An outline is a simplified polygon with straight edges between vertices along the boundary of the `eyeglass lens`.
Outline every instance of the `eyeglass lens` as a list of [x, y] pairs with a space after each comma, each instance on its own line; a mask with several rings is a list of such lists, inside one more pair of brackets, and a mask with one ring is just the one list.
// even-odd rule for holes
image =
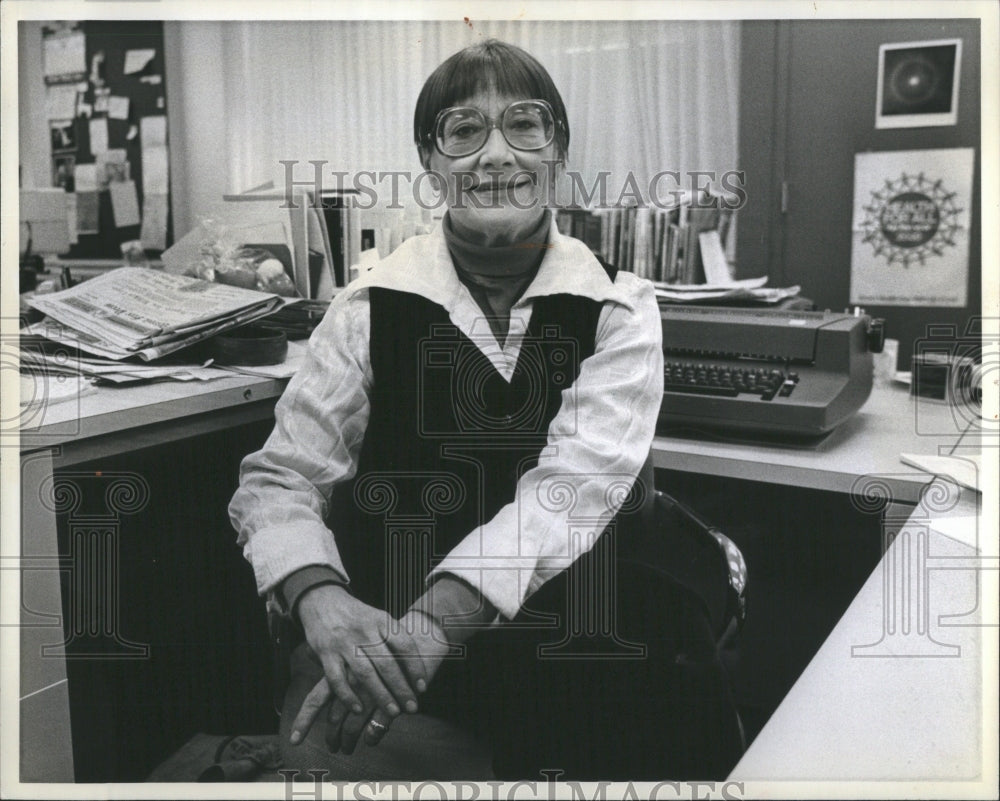
[[512, 147], [522, 150], [538, 150], [551, 143], [554, 133], [554, 126], [552, 115], [547, 106], [536, 101], [522, 101], [509, 105], [502, 114], [500, 124], [496, 125], [479, 110], [471, 107], [459, 107], [448, 110], [439, 122], [437, 136], [438, 147], [444, 155], [452, 157], [468, 155], [477, 151], [485, 144], [493, 127], [499, 127], [508, 144]]

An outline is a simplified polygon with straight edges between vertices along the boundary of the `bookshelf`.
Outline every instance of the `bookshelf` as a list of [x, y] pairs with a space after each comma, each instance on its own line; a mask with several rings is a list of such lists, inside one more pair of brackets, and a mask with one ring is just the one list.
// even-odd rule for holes
[[618, 268], [657, 282], [690, 285], [706, 283], [705, 261], [701, 252], [701, 233], [717, 231], [722, 251], [726, 251], [732, 226], [733, 210], [725, 207], [721, 199], [713, 195], [701, 198], [689, 198], [670, 208], [633, 205], [599, 209], [569, 208], [556, 210], [556, 221], [561, 233], [580, 239], [596, 254]]

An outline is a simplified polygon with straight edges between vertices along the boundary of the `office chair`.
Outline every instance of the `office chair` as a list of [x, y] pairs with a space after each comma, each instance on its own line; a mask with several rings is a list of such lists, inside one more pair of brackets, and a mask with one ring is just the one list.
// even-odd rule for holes
[[748, 570], [742, 552], [730, 538], [684, 503], [664, 491], [655, 489], [653, 464], [650, 456], [637, 477], [635, 492], [644, 493], [638, 515], [638, 525], [631, 535], [638, 541], [628, 546], [631, 552], [664, 572], [701, 602], [719, 647], [728, 644], [740, 632], [746, 619]]
[[[652, 461], [648, 459], [636, 483], [638, 510], [623, 527], [619, 552], [625, 559], [640, 559], [686, 590], [703, 612], [717, 649], [730, 642], [742, 628], [746, 613], [747, 569], [741, 552], [731, 540], [686, 505], [665, 492], [654, 489]], [[417, 715], [403, 722], [412, 730], [406, 735], [419, 751], [425, 740], [433, 743], [433, 751], [445, 750], [447, 762], [472, 765], [482, 763], [482, 754], [470, 741], [465, 749], [463, 732], [440, 730], [444, 723], [428, 716]], [[742, 723], [732, 701], [721, 700], [716, 707], [722, 714], [717, 720], [719, 737], [707, 729], [692, 732], [706, 749], [719, 748], [713, 767], [725, 776], [734, 761], [733, 754], [746, 749]], [[290, 676], [289, 657], [297, 639], [288, 620], [272, 614], [269, 620], [275, 647], [275, 709], [281, 715]], [[720, 677], [724, 673], [718, 658], [702, 662], [697, 658], [689, 664], [694, 686], [707, 687], [720, 698], [729, 698], [728, 680]], [[386, 759], [382, 767], [411, 761], [412, 754], [380, 746], [373, 759]], [[423, 737], [421, 726], [428, 726], [429, 736]]]

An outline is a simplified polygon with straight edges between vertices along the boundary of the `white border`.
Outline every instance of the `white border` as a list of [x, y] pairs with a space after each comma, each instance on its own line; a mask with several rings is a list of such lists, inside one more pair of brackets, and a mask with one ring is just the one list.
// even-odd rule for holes
[[[16, 204], [18, 168], [16, 23], [28, 19], [331, 19], [459, 19], [465, 15], [478, 19], [659, 19], [920, 19], [969, 17], [981, 20], [980, 79], [981, 129], [982, 263], [1000, 264], [1000, 113], [998, 6], [994, 0], [867, 0], [858, 3], [845, 0], [695, 0], [682, 4], [637, 0], [619, 3], [543, 0], [473, 2], [469, 0], [406, 0], [327, 2], [316, 0], [170, 0], [147, 2], [106, 2], [2, 0], [0, 10], [4, 47], [0, 47], [0, 72], [3, 133], [0, 238], [4, 276], [0, 286], [0, 326], [9, 334], [17, 313], [17, 299], [9, 272], [17, 254]], [[0, 715], [0, 798], [287, 798], [284, 785], [136, 784], [92, 785], [21, 785], [17, 784], [19, 637], [17, 626], [0, 626]], [[996, 751], [997, 679], [997, 628], [983, 629], [983, 775], [978, 780], [935, 783], [836, 781], [838, 782], [749, 782], [742, 797], [799, 798], [997, 797]], [[0, 510], [3, 524], [0, 539], [0, 556], [16, 559], [20, 528], [19, 462], [16, 440], [5, 437], [0, 464]], [[4, 622], [18, 620], [19, 573], [4, 570], [0, 588]], [[995, 465], [986, 464], [989, 490], [983, 500], [983, 529], [997, 536]], [[1000, 317], [997, 274], [985, 268], [982, 272], [983, 316]], [[0, 405], [17, 402], [17, 376], [0, 371]], [[984, 385], [984, 405], [996, 406], [997, 386]], [[327, 784], [323, 798], [338, 798], [338, 788]], [[313, 798], [309, 787], [299, 787], [294, 798]], [[628, 797], [645, 797], [643, 784], [637, 784]], [[997, 597], [984, 596], [987, 610], [996, 609]], [[583, 783], [587, 798], [596, 797], [593, 784]], [[606, 796], [619, 798], [625, 786], [620, 784]], [[482, 786], [480, 798], [490, 798], [491, 788]], [[362, 797], [373, 797], [376, 791], [369, 786]], [[698, 797], [708, 797], [703, 787], [694, 791]], [[528, 797], [524, 790], [513, 797]]]
[[[923, 127], [950, 126], [957, 124], [960, 81], [962, 58], [962, 38], [899, 43], [887, 43], [879, 46], [878, 77], [876, 107], [876, 129], [889, 129]], [[908, 50], [948, 45], [956, 45], [951, 93], [951, 106], [948, 112], [885, 115], [882, 110], [884, 94], [885, 70], [885, 59], [887, 51], [900, 50]]]

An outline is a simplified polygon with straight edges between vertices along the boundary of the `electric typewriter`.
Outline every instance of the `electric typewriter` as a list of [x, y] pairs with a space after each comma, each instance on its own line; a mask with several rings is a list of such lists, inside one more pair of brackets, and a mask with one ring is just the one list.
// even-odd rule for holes
[[766, 310], [697, 306], [661, 307], [664, 353], [664, 395], [657, 428], [663, 433], [716, 428], [749, 432], [769, 436], [808, 438], [823, 436], [857, 411], [866, 401], [872, 388], [873, 353], [881, 351], [884, 335], [883, 321], [866, 315], [790, 310]]

